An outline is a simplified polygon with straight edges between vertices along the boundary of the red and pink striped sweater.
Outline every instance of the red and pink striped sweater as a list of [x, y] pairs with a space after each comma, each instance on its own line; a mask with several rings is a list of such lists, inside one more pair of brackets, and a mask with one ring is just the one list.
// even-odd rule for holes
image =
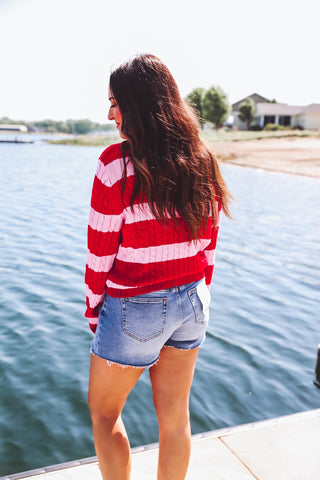
[[85, 315], [89, 320], [90, 330], [95, 331], [98, 320], [99, 311], [105, 292], [112, 297], [127, 297], [190, 283], [205, 277], [207, 286], [210, 286], [213, 271], [216, 242], [219, 227], [214, 228], [211, 217], [203, 234], [198, 240], [189, 241], [187, 227], [180, 217], [181, 231], [169, 217], [165, 226], [154, 217], [147, 203], [140, 198], [136, 199], [131, 210], [130, 202], [134, 181], [134, 170], [132, 162], [127, 157], [127, 180], [125, 190], [121, 198], [121, 186], [123, 174], [123, 161], [120, 143], [107, 148], [100, 157], [93, 185], [88, 230], [88, 253], [85, 277], [86, 289], [86, 310]]

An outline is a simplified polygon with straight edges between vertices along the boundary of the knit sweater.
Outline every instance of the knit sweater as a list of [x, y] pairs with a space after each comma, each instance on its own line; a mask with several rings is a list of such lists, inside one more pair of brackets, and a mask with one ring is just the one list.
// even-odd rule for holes
[[[127, 172], [127, 179], [123, 193], [121, 193], [124, 165], [120, 144], [110, 145], [101, 155], [93, 185], [88, 230], [88, 252], [85, 276], [86, 292], [86, 310], [85, 315], [89, 320], [90, 329], [95, 332], [100, 309], [105, 293], [112, 297], [122, 298], [173, 287], [197, 281], [205, 277], [207, 286], [210, 286], [213, 272], [215, 250], [219, 224], [214, 228], [211, 216], [199, 239], [190, 241], [187, 227], [182, 219], [178, 216], [179, 229], [172, 218], [168, 217], [164, 225], [155, 218], [148, 204], [141, 196], [136, 198], [131, 209], [130, 202], [135, 180], [133, 163], [126, 156]], [[220, 214], [220, 206], [216, 201], [216, 206]]]

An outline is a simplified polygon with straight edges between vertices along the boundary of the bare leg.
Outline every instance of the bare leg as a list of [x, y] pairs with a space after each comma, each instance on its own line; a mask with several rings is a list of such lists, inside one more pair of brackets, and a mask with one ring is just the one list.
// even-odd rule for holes
[[161, 352], [159, 362], [149, 370], [153, 391], [153, 396], [159, 424], [159, 450], [158, 473], [158, 480], [184, 480], [187, 470], [190, 456], [191, 446], [191, 432], [189, 416], [189, 396], [197, 357], [199, 348], [185, 351], [169, 347], [164, 347]]
[[136, 383], [144, 369], [130, 367], [126, 368], [115, 365], [110, 365], [104, 360], [92, 354], [90, 366], [88, 400], [92, 422], [95, 447], [103, 480], [128, 480], [130, 476], [131, 463], [130, 458], [130, 447], [129, 442], [125, 428], [121, 418], [121, 413], [128, 395]]

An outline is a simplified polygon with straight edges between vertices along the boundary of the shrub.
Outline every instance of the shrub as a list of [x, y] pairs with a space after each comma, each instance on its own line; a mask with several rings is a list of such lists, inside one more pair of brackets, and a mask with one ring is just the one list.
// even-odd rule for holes
[[259, 125], [251, 125], [248, 130], [251, 131], [261, 131], [262, 129], [263, 128]]
[[267, 131], [271, 131], [286, 130], [289, 128], [287, 127], [271, 123], [269, 123], [264, 126], [263, 130]]

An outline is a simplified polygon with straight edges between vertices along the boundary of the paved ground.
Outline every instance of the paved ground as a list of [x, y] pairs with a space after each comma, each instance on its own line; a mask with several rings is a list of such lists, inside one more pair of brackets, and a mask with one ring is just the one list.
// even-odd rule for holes
[[315, 177], [320, 177], [320, 138], [305, 138], [289, 137], [287, 138], [253, 140], [249, 141], [227, 142], [217, 142], [211, 145], [213, 150], [217, 157], [226, 162], [239, 165], [276, 171]]
[[[320, 409], [310, 411], [246, 425], [209, 432], [199, 435], [193, 436], [191, 460], [186, 480], [320, 480]], [[8, 480], [20, 479], [29, 480], [102, 480], [95, 457], [61, 466], [50, 467], [51, 471], [47, 469], [0, 478]], [[133, 449], [132, 461], [133, 465], [131, 480], [155, 480], [158, 451], [157, 445]]]

